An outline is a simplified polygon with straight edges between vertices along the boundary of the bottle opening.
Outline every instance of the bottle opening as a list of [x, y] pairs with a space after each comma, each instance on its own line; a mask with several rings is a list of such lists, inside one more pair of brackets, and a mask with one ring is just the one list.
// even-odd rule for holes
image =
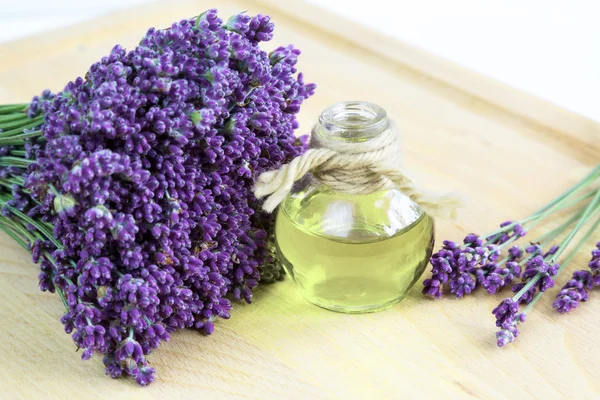
[[373, 103], [360, 101], [350, 101], [337, 103], [324, 110], [319, 118], [319, 123], [324, 129], [318, 129], [320, 134], [330, 137], [344, 139], [353, 139], [358, 140], [371, 138], [377, 135], [387, 128], [388, 124], [387, 116], [385, 110], [381, 107]]

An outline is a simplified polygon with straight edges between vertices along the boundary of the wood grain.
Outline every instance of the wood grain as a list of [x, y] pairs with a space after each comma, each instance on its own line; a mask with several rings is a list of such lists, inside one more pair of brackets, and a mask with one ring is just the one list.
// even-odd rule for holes
[[[69, 337], [62, 332], [60, 300], [37, 289], [37, 270], [25, 252], [4, 235], [0, 237], [0, 367], [0, 398], [130, 398], [289, 398], [293, 399], [448, 398], [524, 399], [593, 398], [600, 397], [600, 324], [600, 296], [592, 296], [590, 301], [570, 316], [560, 316], [551, 309], [552, 293], [541, 300], [523, 328], [517, 343], [501, 350], [495, 347], [492, 309], [503, 297], [478, 294], [466, 300], [429, 301], [420, 296], [419, 284], [401, 304], [385, 312], [365, 315], [344, 315], [321, 310], [304, 302], [289, 280], [258, 290], [254, 305], [236, 305], [230, 321], [220, 321], [211, 338], [192, 331], [178, 332], [149, 358], [158, 372], [156, 382], [141, 390], [130, 380], [111, 380], [104, 376], [100, 358], [82, 363]], [[600, 158], [600, 125], [302, 2], [224, 0], [217, 2], [200, 0], [156, 3], [0, 46], [0, 102], [26, 101], [46, 87], [59, 91], [68, 80], [84, 74], [88, 66], [118, 43], [132, 48], [149, 26], [165, 27], [177, 20], [218, 4], [223, 16], [246, 9], [271, 15], [277, 26], [274, 45], [293, 43], [303, 50], [299, 68], [308, 80], [319, 83], [317, 94], [306, 103], [301, 115], [301, 130], [307, 132], [320, 111], [333, 102], [352, 99], [370, 100], [384, 106], [404, 131], [403, 161], [424, 186], [441, 190], [458, 190], [467, 197], [465, 209], [456, 222], [438, 221], [437, 239], [461, 237], [468, 231], [485, 232], [506, 219], [522, 217], [582, 177]], [[578, 256], [570, 269], [584, 267], [588, 253]], [[557, 284], [564, 284], [570, 271], [566, 271]]]

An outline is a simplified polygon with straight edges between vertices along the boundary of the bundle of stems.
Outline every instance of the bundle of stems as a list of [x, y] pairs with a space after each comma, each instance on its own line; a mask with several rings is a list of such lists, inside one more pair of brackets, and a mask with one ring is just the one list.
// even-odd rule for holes
[[[423, 293], [437, 299], [441, 298], [445, 291], [461, 298], [481, 287], [490, 294], [501, 292], [505, 287], [510, 287], [514, 295], [505, 299], [493, 310], [499, 330], [496, 334], [497, 344], [501, 347], [514, 341], [519, 334], [518, 326], [525, 321], [527, 316], [544, 293], [554, 287], [557, 276], [568, 267], [584, 246], [594, 239], [598, 239], [598, 227], [600, 223], [600, 164], [589, 172], [583, 179], [532, 214], [517, 221], [508, 221], [501, 224], [499, 228], [485, 235], [467, 234], [462, 243], [445, 240], [440, 250], [431, 257], [432, 276], [424, 281]], [[600, 285], [600, 241], [592, 249], [592, 258], [587, 268], [576, 271], [573, 276], [557, 295], [553, 306], [559, 313], [567, 313], [589, 298], [589, 291]], [[522, 240], [532, 228], [545, 228], [545, 232], [535, 239]], [[565, 221], [551, 229], [561, 218]]]

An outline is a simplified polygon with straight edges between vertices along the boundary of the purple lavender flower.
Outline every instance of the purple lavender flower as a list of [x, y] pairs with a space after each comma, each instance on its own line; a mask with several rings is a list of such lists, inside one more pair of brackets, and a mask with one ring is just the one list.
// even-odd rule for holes
[[499, 268], [495, 268], [494, 271], [484, 278], [481, 284], [484, 289], [490, 294], [494, 294], [498, 292], [505, 284], [506, 280], [504, 274], [503, 275], [504, 270]]
[[519, 263], [514, 261], [508, 261], [502, 266], [498, 266], [491, 271], [485, 278], [482, 283], [482, 285], [488, 293], [493, 294], [497, 293], [501, 288], [512, 283], [513, 280], [521, 277], [521, 267]]
[[249, 28], [246, 33], [246, 37], [252, 42], [267, 41], [271, 40], [273, 35], [274, 25], [270, 21], [269, 17], [260, 14], [252, 18], [249, 24]]
[[502, 245], [513, 241], [525, 236], [527, 232], [524, 229], [521, 224], [510, 221], [506, 221], [500, 224], [500, 228], [510, 228], [503, 232], [493, 235], [487, 237], [486, 240], [490, 243], [497, 245]]
[[243, 13], [242, 13], [231, 16], [224, 25], [225, 28], [239, 34], [243, 34], [247, 32], [251, 28], [247, 25], [251, 21], [251, 17]]
[[589, 269], [595, 272], [600, 271], [600, 242], [596, 243], [596, 247], [592, 252], [592, 258], [588, 265]]
[[509, 261], [514, 262], [518, 261], [522, 258], [523, 254], [523, 251], [521, 247], [517, 246], [512, 246], [508, 251], [510, 259]]
[[507, 323], [511, 323], [515, 319], [519, 309], [518, 303], [510, 298], [505, 298], [497, 307], [493, 309], [492, 313], [496, 316], [496, 326], [501, 327]]
[[592, 252], [592, 258], [588, 265], [589, 270], [581, 270], [574, 272], [572, 278], [561, 290], [554, 301], [553, 306], [559, 313], [568, 313], [573, 309], [577, 308], [580, 302], [588, 301], [589, 295], [589, 291], [596, 286], [600, 286], [600, 242], [598, 242], [595, 249]]
[[496, 333], [497, 343], [498, 347], [502, 347], [509, 343], [513, 342], [519, 334], [519, 331], [517, 327], [518, 323], [525, 321], [527, 315], [523, 312], [519, 313], [519, 304], [511, 298], [507, 298], [496, 307], [492, 312], [496, 318], [496, 326], [501, 329]]
[[454, 293], [456, 297], [461, 298], [470, 293], [475, 289], [476, 282], [470, 274], [466, 273], [462, 273], [459, 277], [449, 282], [450, 293]]
[[559, 313], [567, 313], [578, 306], [579, 302], [588, 300], [588, 291], [593, 286], [592, 281], [592, 273], [588, 271], [582, 270], [574, 273], [573, 277], [561, 290], [554, 301], [553, 306]]
[[545, 254], [539, 255], [542, 251], [540, 245], [532, 245], [526, 250], [531, 256], [525, 264], [525, 270], [521, 277], [521, 282], [513, 285], [512, 290], [515, 293], [519, 293], [533, 278], [536, 282], [530, 286], [519, 298], [519, 303], [524, 303], [529, 304], [533, 299], [538, 291], [544, 292], [553, 287], [555, 283], [554, 278], [561, 267], [556, 263], [548, 263], [548, 259], [551, 259], [558, 249], [558, 246], [552, 246]]
[[434, 298], [438, 299], [442, 297], [443, 283], [438, 279], [434, 278], [424, 279], [424, 287], [422, 291], [423, 294], [430, 296]]
[[503, 347], [508, 344], [514, 342], [520, 333], [517, 327], [520, 322], [525, 322], [526, 318], [526, 313], [517, 313], [512, 319], [505, 321], [502, 325], [500, 330], [496, 334], [497, 343], [498, 347]]
[[151, 383], [154, 379], [155, 370], [151, 367], [145, 365], [140, 367], [139, 366], [137, 373], [134, 374], [137, 383], [141, 386], [145, 386]]
[[469, 272], [475, 276], [476, 281], [476, 285], [485, 287], [486, 281], [489, 281], [492, 277], [501, 267], [499, 263], [495, 262], [488, 262], [486, 264], [469, 269]]
[[144, 358], [176, 329], [194, 327], [210, 334], [220, 318], [229, 319], [233, 299], [251, 303], [254, 289], [265, 275], [264, 263], [274, 264], [274, 255], [266, 240], [273, 227], [273, 218], [264, 214], [252, 191], [254, 177], [266, 170], [276, 169], [304, 151], [307, 144], [293, 136], [298, 124], [296, 116], [303, 101], [314, 93], [315, 85], [305, 83], [302, 74], [297, 74], [296, 65], [300, 52], [292, 46], [279, 47], [269, 54], [259, 48], [259, 43], [272, 39], [274, 27], [267, 16], [234, 15], [225, 24], [212, 9], [195, 19], [181, 21], [164, 30], [150, 29], [137, 47], [128, 52], [120, 46], [91, 66], [85, 77], [69, 82], [61, 93], [54, 95], [47, 91], [32, 101], [26, 112], [41, 123], [35, 130], [45, 140], [24, 139], [22, 145], [0, 146], [0, 158], [16, 151], [26, 155], [21, 166], [0, 167], [0, 179], [11, 179], [6, 201], [0, 200], [4, 221], [16, 222], [25, 232], [34, 260], [41, 263], [40, 288], [64, 295], [66, 311], [61, 320], [85, 359], [101, 352], [109, 377], [132, 375], [141, 386], [152, 382], [155, 373]]
[[[520, 274], [520, 270], [511, 265], [511, 268], [506, 268], [499, 264], [499, 259], [502, 247], [525, 235], [525, 231], [520, 224], [507, 221], [499, 226], [504, 229], [501, 233], [484, 238], [472, 233], [465, 236], [462, 244], [446, 240], [442, 248], [430, 258], [430, 263], [432, 267], [432, 276], [424, 281], [423, 294], [439, 299], [442, 295], [444, 285], [448, 284], [449, 291], [458, 297], [462, 297], [472, 292], [479, 286], [484, 286], [489, 293], [494, 293], [505, 285], [510, 283], [514, 278]], [[519, 247], [513, 246], [509, 251], [510, 261], [517, 261], [523, 254]]]

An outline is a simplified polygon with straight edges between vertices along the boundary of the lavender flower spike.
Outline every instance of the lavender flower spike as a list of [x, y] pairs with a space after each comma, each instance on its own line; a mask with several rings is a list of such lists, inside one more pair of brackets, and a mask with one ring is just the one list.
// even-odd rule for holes
[[519, 306], [517, 302], [510, 298], [505, 298], [497, 307], [493, 309], [492, 313], [496, 316], [496, 326], [501, 327], [506, 324], [512, 322], [515, 318], [519, 310]]
[[525, 322], [526, 318], [526, 313], [519, 313], [510, 320], [508, 320], [503, 324], [501, 328], [496, 334], [497, 343], [498, 347], [503, 347], [508, 344], [514, 342], [517, 337], [520, 333], [517, 326], [520, 322]]
[[[500, 225], [500, 233], [483, 237], [471, 233], [465, 236], [462, 244], [446, 240], [440, 250], [431, 256], [432, 273], [431, 277], [425, 280], [422, 293], [437, 299], [442, 297], [444, 285], [448, 286], [449, 292], [460, 298], [471, 293], [480, 285], [484, 285], [490, 293], [511, 282], [514, 277], [520, 275], [520, 269], [511, 268], [507, 269], [497, 264], [502, 247], [527, 234], [521, 224], [508, 221]], [[512, 247], [509, 252], [512, 261], [517, 260], [523, 255], [519, 247]]]
[[91, 66], [83, 78], [74, 79], [57, 95], [46, 92], [8, 118], [34, 119], [35, 128], [4, 139], [11, 146], [1, 146], [0, 227], [10, 231], [40, 265], [40, 289], [60, 294], [66, 309], [61, 321], [85, 360], [102, 353], [107, 375], [115, 378], [129, 374], [142, 386], [154, 380], [154, 371], [145, 358], [177, 329], [196, 328], [210, 335], [220, 319], [229, 319], [233, 300], [251, 302], [257, 284], [282, 277], [267, 237], [272, 234], [274, 219], [262, 211], [261, 204], [253, 195], [254, 177], [267, 170], [274, 170], [304, 152], [307, 143], [296, 138], [300, 105], [314, 93], [315, 85], [306, 83], [296, 67], [300, 51], [292, 46], [278, 46], [269, 54], [259, 46], [273, 37], [274, 25], [267, 16], [238, 14], [223, 22], [213, 8], [197, 17], [176, 22], [166, 29], [149, 29], [136, 47], [128, 51], [118, 45]]
[[564, 286], [557, 296], [552, 306], [560, 313], [567, 313], [578, 306], [580, 302], [588, 301], [589, 295], [589, 291], [596, 286], [600, 286], [600, 242], [598, 242], [595, 249], [592, 252], [592, 259], [588, 264], [589, 270], [581, 270], [574, 272], [572, 279]]

